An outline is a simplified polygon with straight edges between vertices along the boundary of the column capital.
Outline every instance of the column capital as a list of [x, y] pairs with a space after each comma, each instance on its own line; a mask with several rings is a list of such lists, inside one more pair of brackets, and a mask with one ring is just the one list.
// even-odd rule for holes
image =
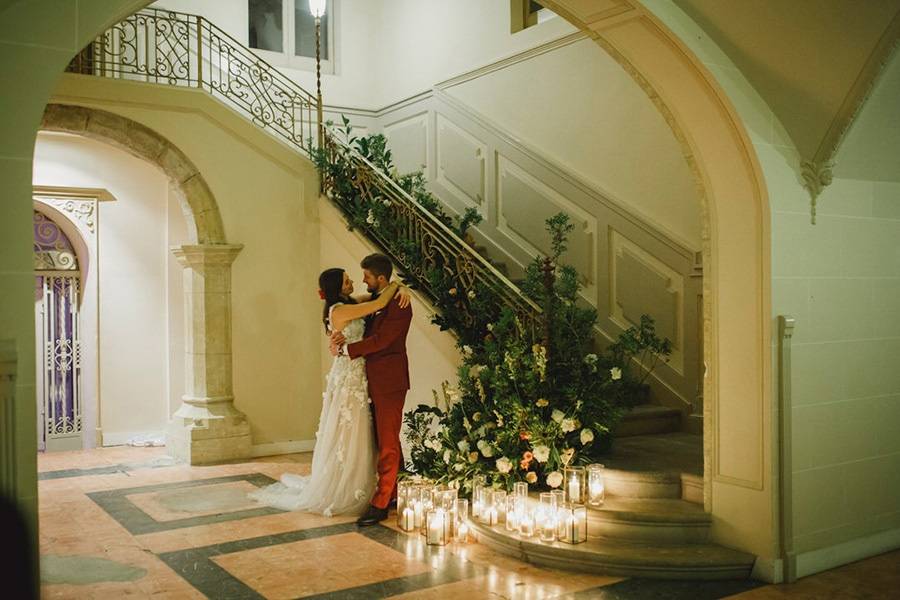
[[211, 266], [228, 266], [232, 263], [243, 248], [243, 244], [204, 244], [202, 245], [185, 245], [172, 247], [171, 250], [182, 266], [189, 268]]

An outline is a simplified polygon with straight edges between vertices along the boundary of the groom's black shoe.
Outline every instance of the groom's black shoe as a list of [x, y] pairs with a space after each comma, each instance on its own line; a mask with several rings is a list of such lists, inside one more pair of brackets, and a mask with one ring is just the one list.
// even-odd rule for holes
[[375, 525], [387, 518], [388, 514], [388, 508], [381, 509], [370, 505], [366, 511], [357, 521], [357, 525], [362, 526], [368, 526]]

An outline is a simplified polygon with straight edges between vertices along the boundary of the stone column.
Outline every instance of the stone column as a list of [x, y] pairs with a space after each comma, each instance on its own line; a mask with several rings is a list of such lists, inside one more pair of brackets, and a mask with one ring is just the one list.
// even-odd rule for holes
[[168, 428], [166, 444], [175, 458], [195, 465], [250, 457], [250, 428], [245, 416], [233, 406], [231, 320], [231, 265], [243, 245], [186, 245], [171, 249], [184, 268], [186, 379], [186, 393]]

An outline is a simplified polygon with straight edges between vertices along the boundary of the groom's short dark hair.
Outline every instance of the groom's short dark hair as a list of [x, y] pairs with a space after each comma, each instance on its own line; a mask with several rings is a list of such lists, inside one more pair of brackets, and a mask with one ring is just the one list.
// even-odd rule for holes
[[361, 262], [361, 267], [369, 271], [376, 276], [383, 275], [388, 281], [390, 278], [393, 270], [391, 260], [385, 254], [375, 253], [365, 257]]

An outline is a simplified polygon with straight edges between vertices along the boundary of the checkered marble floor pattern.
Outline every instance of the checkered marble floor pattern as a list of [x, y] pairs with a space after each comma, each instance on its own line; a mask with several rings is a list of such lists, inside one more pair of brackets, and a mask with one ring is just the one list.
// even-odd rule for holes
[[763, 585], [755, 581], [695, 582], [628, 579], [544, 569], [496, 553], [474, 543], [435, 548], [426, 546], [421, 536], [398, 531], [391, 519], [376, 527], [357, 528], [353, 518], [324, 516], [266, 508], [246, 499], [247, 492], [277, 479], [284, 472], [308, 474], [310, 454], [285, 455], [217, 466], [195, 467], [175, 463], [166, 457], [164, 448], [121, 447], [39, 455], [40, 535], [42, 598], [267, 599], [310, 598], [350, 598], [583, 599], [661, 598], [665, 599], [888, 598], [900, 588], [900, 550], [783, 586]]

